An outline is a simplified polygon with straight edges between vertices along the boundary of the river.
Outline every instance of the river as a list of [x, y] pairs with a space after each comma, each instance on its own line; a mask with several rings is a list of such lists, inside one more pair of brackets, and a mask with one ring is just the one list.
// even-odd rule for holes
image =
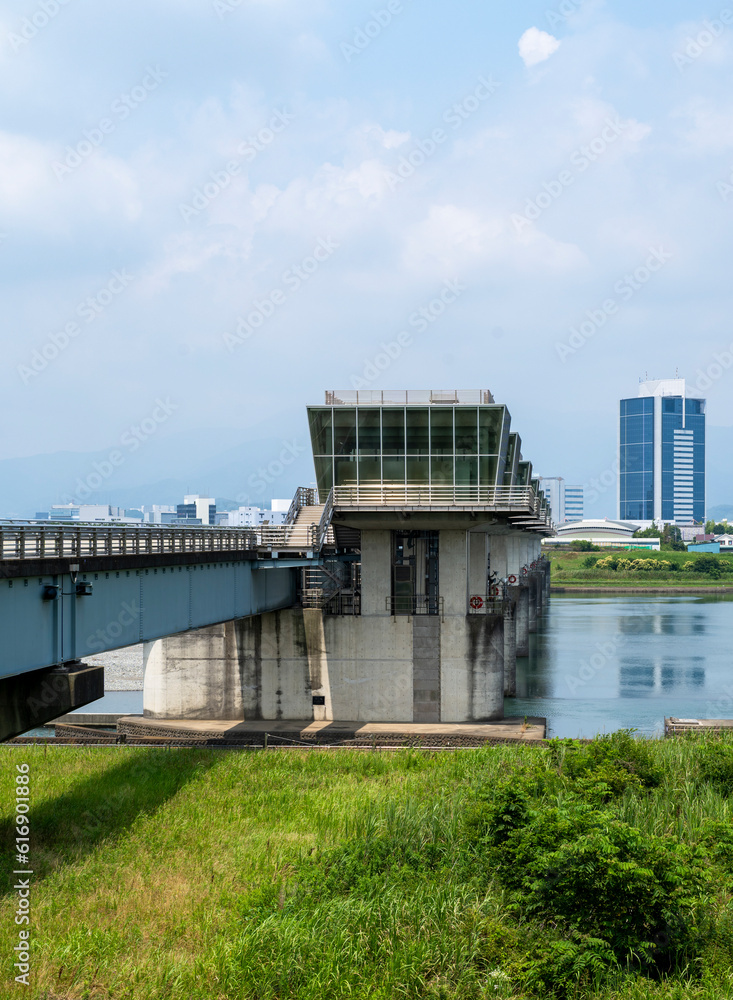
[[548, 718], [548, 736], [587, 737], [621, 728], [634, 728], [647, 735], [662, 734], [665, 715], [686, 718], [733, 718], [733, 598], [701, 595], [553, 595], [541, 619], [538, 633], [531, 636], [530, 656], [517, 661], [517, 698], [505, 702], [506, 715], [533, 715]]

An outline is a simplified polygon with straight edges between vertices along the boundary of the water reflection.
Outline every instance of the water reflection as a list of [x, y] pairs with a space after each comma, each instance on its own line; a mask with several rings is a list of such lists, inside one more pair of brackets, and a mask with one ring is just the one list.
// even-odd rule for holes
[[700, 717], [733, 716], [733, 710], [712, 709], [728, 691], [733, 704], [733, 665], [729, 637], [733, 629], [733, 598], [725, 596], [650, 596], [640, 595], [591, 597], [553, 595], [538, 634], [531, 636], [530, 657], [518, 660], [516, 701], [506, 701], [507, 715], [533, 714], [548, 717], [554, 735], [589, 735], [617, 728], [638, 728], [648, 733], [660, 730], [665, 716]]

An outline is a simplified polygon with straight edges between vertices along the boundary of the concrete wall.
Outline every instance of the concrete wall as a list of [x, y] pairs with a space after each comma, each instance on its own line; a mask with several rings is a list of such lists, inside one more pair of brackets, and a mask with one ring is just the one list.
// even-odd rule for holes
[[467, 615], [467, 595], [484, 592], [487, 552], [490, 546], [492, 571], [499, 569], [494, 560], [503, 560], [504, 570], [518, 568], [531, 556], [531, 546], [520, 536], [494, 536], [462, 530], [439, 531], [439, 590], [444, 602], [441, 616], [392, 616], [385, 607], [391, 591], [391, 531], [373, 530], [362, 532], [362, 616], [324, 616], [320, 610], [293, 608], [256, 615], [146, 645], [144, 712], [150, 717], [246, 720], [324, 720], [402, 722], [461, 722], [503, 718], [503, 695], [515, 693], [514, 652], [526, 655], [529, 628], [537, 623], [535, 612], [530, 623], [530, 587], [538, 588], [534, 578], [510, 590], [519, 603], [513, 615]]

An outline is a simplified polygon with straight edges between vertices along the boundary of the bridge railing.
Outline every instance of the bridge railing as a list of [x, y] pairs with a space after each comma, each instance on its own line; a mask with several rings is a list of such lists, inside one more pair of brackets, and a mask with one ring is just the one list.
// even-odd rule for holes
[[146, 527], [114, 525], [34, 525], [0, 525], [0, 556], [2, 560], [160, 554], [205, 552], [232, 552], [256, 549], [259, 543], [258, 532], [243, 528], [150, 526]]
[[424, 485], [385, 483], [339, 486], [333, 489], [333, 506], [423, 506], [427, 507], [444, 506], [479, 506], [508, 511], [518, 511], [529, 514], [539, 514], [539, 501], [532, 487], [440, 485]]

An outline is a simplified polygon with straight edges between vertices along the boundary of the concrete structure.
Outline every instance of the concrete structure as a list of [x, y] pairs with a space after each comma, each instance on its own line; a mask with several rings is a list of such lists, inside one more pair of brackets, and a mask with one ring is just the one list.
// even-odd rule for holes
[[216, 503], [214, 498], [204, 497], [197, 495], [186, 495], [183, 504], [177, 504], [177, 520], [194, 519], [200, 524], [205, 525], [214, 525], [216, 522]]
[[302, 508], [323, 541], [320, 566], [304, 572], [299, 605], [147, 645], [144, 708], [148, 719], [297, 720], [438, 724], [489, 721], [503, 718], [504, 696], [516, 693], [515, 657], [526, 653], [549, 587], [549, 567], [541, 557], [540, 538], [552, 532], [549, 511], [530, 464], [522, 459], [520, 438], [510, 430], [510, 413], [487, 393], [327, 392], [326, 405], [308, 409], [320, 505]]
[[705, 511], [705, 400], [687, 386], [683, 378], [641, 381], [637, 399], [621, 399], [619, 431], [619, 483], [618, 504], [619, 518], [643, 521], [672, 522], [704, 521]]
[[634, 533], [640, 526], [636, 523], [611, 520], [607, 519], [593, 519], [567, 523], [557, 527], [555, 536], [544, 541], [545, 546], [559, 547], [569, 545], [574, 541], [587, 541], [600, 547], [621, 547], [660, 550], [660, 540], [653, 538], [633, 538]]
[[567, 521], [582, 520], [584, 515], [584, 486], [568, 485], [563, 477], [539, 477], [540, 485], [551, 510], [553, 522], [557, 525], [563, 524]]
[[549, 591], [549, 565], [541, 556], [541, 539], [553, 532], [548, 506], [505, 408], [487, 392], [357, 392], [327, 393], [326, 405], [308, 408], [318, 490], [298, 489], [282, 524], [248, 528], [48, 524], [0, 525], [0, 624], [5, 638], [0, 653], [0, 699], [10, 708], [0, 719], [0, 740], [100, 697], [102, 670], [78, 663], [83, 655], [145, 641], [144, 713], [148, 719], [241, 721], [296, 720], [295, 726], [342, 720], [427, 725], [488, 722], [504, 718], [504, 697], [516, 694], [515, 657], [526, 654]]

